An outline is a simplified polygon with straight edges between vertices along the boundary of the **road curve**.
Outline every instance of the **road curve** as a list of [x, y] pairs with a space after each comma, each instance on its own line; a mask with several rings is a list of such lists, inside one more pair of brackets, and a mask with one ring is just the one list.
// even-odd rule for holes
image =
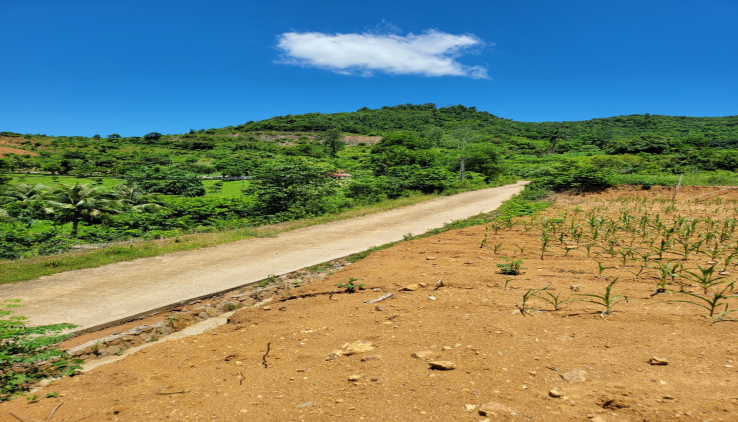
[[21, 299], [23, 305], [17, 314], [27, 316], [31, 325], [43, 325], [65, 322], [79, 325], [81, 330], [107, 326], [115, 322], [143, 315], [178, 302], [232, 289], [264, 279], [270, 274], [282, 274], [366, 250], [371, 247], [398, 240], [408, 233], [419, 234], [442, 226], [446, 223], [494, 210], [503, 202], [523, 189], [525, 182], [442, 197], [414, 205], [375, 214], [298, 229], [267, 238], [256, 238], [200, 249], [112, 264], [101, 267], [60, 273], [21, 283], [0, 285], [0, 299]]

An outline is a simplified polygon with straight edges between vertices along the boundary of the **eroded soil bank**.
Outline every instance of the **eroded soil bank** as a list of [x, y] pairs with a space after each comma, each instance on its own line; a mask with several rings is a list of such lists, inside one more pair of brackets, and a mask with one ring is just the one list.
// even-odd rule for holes
[[[723, 270], [724, 259], [736, 242], [735, 233], [719, 244], [712, 235], [705, 245], [680, 257], [678, 241], [658, 260], [652, 248], [659, 245], [654, 216], [664, 224], [686, 218], [679, 231], [693, 219], [725, 222], [737, 218], [736, 191], [725, 191], [693, 201], [670, 203], [672, 190], [654, 188], [647, 191], [622, 189], [589, 196], [559, 196], [553, 207], [540, 216], [489, 229], [484, 248], [485, 226], [473, 227], [408, 242], [374, 254], [320, 281], [292, 290], [294, 298], [236, 312], [228, 324], [201, 335], [154, 345], [126, 358], [72, 378], [60, 380], [34, 393], [40, 398], [30, 405], [24, 398], [0, 404], [0, 420], [44, 419], [60, 404], [50, 421], [214, 421], [354, 420], [425, 421], [537, 420], [542, 421], [734, 421], [738, 412], [736, 364], [738, 357], [738, 325], [729, 321], [714, 322], [700, 306], [676, 301], [692, 297], [670, 291], [701, 292], [687, 277], [667, 277], [667, 293], [658, 293], [658, 263], [681, 264], [689, 270], [717, 264]], [[606, 286], [617, 279], [610, 293], [629, 297], [613, 306], [611, 314], [601, 316], [604, 306], [582, 301], [567, 303], [558, 310], [541, 298], [531, 298], [524, 307], [521, 299], [531, 289], [545, 288], [561, 300], [590, 298], [576, 294], [604, 295]], [[593, 238], [589, 216], [615, 222], [623, 230], [606, 230]], [[507, 262], [503, 257], [522, 261], [522, 275], [500, 275], [497, 264]], [[367, 288], [353, 293], [329, 294], [352, 277]], [[718, 189], [681, 188], [680, 197], [687, 198]], [[684, 239], [697, 241], [708, 232], [701, 223]], [[721, 281], [732, 281], [737, 268], [730, 262]], [[547, 232], [553, 237], [541, 260], [543, 238]], [[644, 215], [650, 216], [643, 234], [638, 226]], [[452, 369], [432, 369], [429, 362], [440, 362]], [[394, 296], [377, 303], [364, 303], [390, 293]], [[728, 307], [738, 307], [738, 301], [727, 298]], [[577, 242], [577, 229], [584, 231]], [[57, 398], [42, 398], [56, 392]]]

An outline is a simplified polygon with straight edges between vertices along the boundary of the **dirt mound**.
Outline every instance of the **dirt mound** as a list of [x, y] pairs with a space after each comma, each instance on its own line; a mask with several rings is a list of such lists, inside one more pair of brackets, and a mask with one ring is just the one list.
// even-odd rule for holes
[[[654, 294], [659, 278], [652, 260], [646, 269], [618, 252], [628, 247], [638, 249], [650, 236], [629, 238], [619, 231], [604, 233], [601, 241], [575, 244], [572, 236], [555, 237], [565, 230], [586, 229], [589, 218], [617, 221], [621, 228], [636, 225], [642, 215], [660, 215], [660, 224], [685, 218], [735, 219], [736, 202], [728, 199], [676, 202], [666, 201], [673, 189], [647, 191], [622, 189], [588, 196], [558, 196], [556, 204], [543, 215], [515, 220], [510, 225], [498, 224], [468, 228], [408, 242], [375, 253], [319, 282], [300, 287], [265, 307], [239, 310], [228, 324], [198, 336], [156, 344], [123, 359], [72, 378], [57, 381], [35, 393], [40, 399], [30, 404], [23, 400], [0, 404], [0, 418], [8, 419], [9, 411], [26, 418], [43, 419], [62, 402], [52, 419], [73, 421], [204, 420], [238, 421], [333, 420], [473, 421], [488, 420], [594, 421], [735, 420], [738, 404], [737, 385], [738, 334], [734, 322], [713, 322], [704, 310], [692, 304], [666, 301], [683, 296]], [[563, 304], [559, 310], [540, 297], [529, 297], [531, 290], [545, 288], [558, 300], [590, 298], [576, 294], [604, 295], [613, 279], [612, 296], [628, 295], [606, 314], [598, 303], [580, 301]], [[675, 249], [666, 252], [662, 261], [704, 266], [710, 258], [698, 251], [682, 260]], [[506, 265], [522, 260], [521, 275], [500, 275], [498, 264]], [[337, 284], [365, 285], [355, 293], [334, 293]], [[542, 252], [542, 237], [550, 233], [556, 241]], [[679, 194], [694, 196], [708, 191], [690, 187]], [[615, 238], [617, 250], [606, 251]], [[392, 293], [380, 302], [366, 303]], [[42, 398], [53, 392], [57, 398]]]

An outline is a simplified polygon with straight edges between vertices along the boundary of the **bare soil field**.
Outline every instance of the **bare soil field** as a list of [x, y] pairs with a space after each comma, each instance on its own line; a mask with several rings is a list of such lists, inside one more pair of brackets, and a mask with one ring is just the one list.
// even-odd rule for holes
[[[101, 421], [279, 421], [291, 420], [440, 421], [738, 421], [738, 326], [730, 320], [738, 303], [733, 291], [738, 235], [738, 190], [683, 187], [676, 202], [670, 201], [673, 189], [655, 187], [649, 190], [622, 188], [585, 196], [559, 195], [551, 208], [538, 215], [458, 230], [406, 242], [376, 253], [318, 282], [302, 285], [265, 306], [238, 310], [227, 324], [197, 336], [157, 343], [120, 360], [67, 379], [58, 380], [34, 393], [39, 399], [28, 402], [22, 398], [0, 404], [0, 420]], [[512, 265], [522, 260], [520, 275], [501, 274], [499, 264]], [[352, 281], [365, 287], [351, 294], [335, 285]], [[694, 304], [718, 303], [711, 311]], [[366, 303], [392, 293], [380, 302]]]

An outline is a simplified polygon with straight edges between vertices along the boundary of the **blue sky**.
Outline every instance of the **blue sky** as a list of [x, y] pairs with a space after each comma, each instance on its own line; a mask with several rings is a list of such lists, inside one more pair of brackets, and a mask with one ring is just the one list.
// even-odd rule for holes
[[193, 129], [220, 127], [281, 115], [314, 112], [329, 113], [409, 103], [464, 104], [502, 117], [525, 121], [560, 121], [643, 113], [697, 116], [738, 115], [738, 2], [734, 0], [669, 0], [449, 1], [290, 1], [93, 0], [0, 0], [0, 131], [57, 135], [108, 135], [139, 136], [149, 132], [180, 133]]

